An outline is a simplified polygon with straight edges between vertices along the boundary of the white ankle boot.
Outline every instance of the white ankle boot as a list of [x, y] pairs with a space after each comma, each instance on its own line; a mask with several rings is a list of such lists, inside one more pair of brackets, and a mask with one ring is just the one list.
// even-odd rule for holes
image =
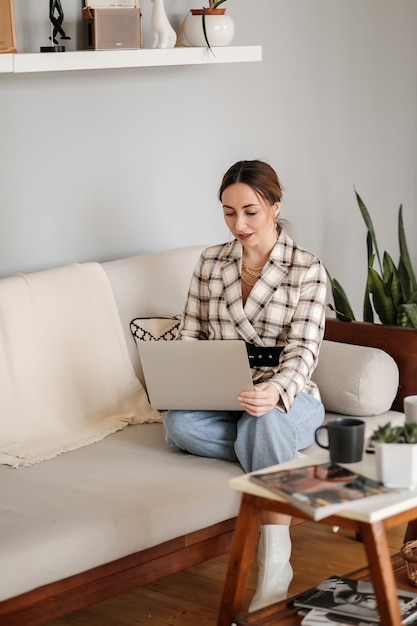
[[288, 588], [293, 576], [293, 571], [289, 561], [291, 552], [291, 542], [289, 530], [289, 526], [283, 525], [270, 524], [261, 526], [261, 531], [258, 550], [258, 576], [256, 592], [249, 607], [249, 613], [279, 601], [283, 599], [287, 596]]

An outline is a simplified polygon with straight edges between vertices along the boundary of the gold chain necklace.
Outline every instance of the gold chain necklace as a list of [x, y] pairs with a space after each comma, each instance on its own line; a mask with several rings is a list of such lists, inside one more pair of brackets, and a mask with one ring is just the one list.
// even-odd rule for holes
[[258, 268], [252, 268], [248, 267], [246, 263], [242, 257], [242, 266], [245, 272], [252, 277], [257, 279], [260, 277], [263, 266], [262, 266]]
[[252, 288], [252, 287], [256, 284], [257, 280], [256, 278], [255, 282], [251, 283], [244, 279], [242, 274], [242, 276], [241, 279], [244, 284]]

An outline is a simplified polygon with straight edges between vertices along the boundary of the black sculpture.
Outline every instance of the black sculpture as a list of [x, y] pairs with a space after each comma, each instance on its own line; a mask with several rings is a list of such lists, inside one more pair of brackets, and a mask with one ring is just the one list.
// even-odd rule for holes
[[66, 34], [62, 26], [64, 18], [64, 14], [61, 2], [61, 0], [49, 0], [49, 17], [51, 25], [51, 34], [49, 38], [55, 45], [49, 46], [42, 46], [40, 49], [41, 52], [64, 52], [66, 47], [59, 45], [56, 38], [58, 33], [62, 39], [70, 40], [72, 38]]
[[[62, 7], [61, 0], [50, 0], [49, 7], [49, 16], [51, 23], [54, 27], [52, 37], [50, 37], [55, 44], [59, 44], [56, 38], [58, 31], [62, 39], [67, 39], [68, 41], [72, 37], [67, 36], [65, 32], [62, 27], [62, 25], [64, 18], [64, 13]], [[56, 10], [58, 13], [58, 17], [55, 17]]]

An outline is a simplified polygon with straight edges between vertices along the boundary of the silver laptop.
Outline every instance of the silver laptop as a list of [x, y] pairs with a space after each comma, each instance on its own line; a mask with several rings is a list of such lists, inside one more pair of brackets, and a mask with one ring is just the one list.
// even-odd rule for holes
[[138, 349], [150, 403], [155, 409], [162, 410], [172, 409], [209, 410], [243, 410], [236, 398], [241, 391], [252, 389], [253, 385], [245, 342], [240, 340], [176, 340], [172, 341], [150, 341], [138, 342]]

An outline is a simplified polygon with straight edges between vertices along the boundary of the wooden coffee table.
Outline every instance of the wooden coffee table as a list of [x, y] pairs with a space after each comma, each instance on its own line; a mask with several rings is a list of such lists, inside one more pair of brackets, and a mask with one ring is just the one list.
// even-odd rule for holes
[[[386, 535], [386, 530], [417, 519], [417, 490], [393, 492], [358, 501], [353, 501], [336, 515], [324, 518], [316, 523], [342, 527], [353, 531], [361, 536], [367, 556], [369, 576], [373, 583], [381, 617], [381, 626], [402, 626], [396, 590], [396, 582]], [[262, 512], [268, 510], [304, 519], [310, 519], [295, 506], [250, 480], [249, 475], [244, 475], [231, 480], [230, 486], [242, 492], [242, 499], [231, 551], [228, 568], [218, 621], [218, 626], [230, 626], [234, 623], [241, 624], [258, 624], [268, 625], [269, 621], [249, 621], [258, 618], [257, 613], [244, 617], [243, 601], [251, 564], [255, 553], [260, 528]], [[262, 610], [263, 620], [268, 619], [268, 610], [275, 611], [273, 623], [288, 624], [298, 624], [298, 618], [285, 602]], [[307, 458], [299, 459], [264, 470], [269, 471], [312, 464], [328, 462], [328, 453], [323, 451]], [[361, 463], [349, 464], [348, 468], [375, 479], [375, 463], [373, 455], [365, 455]]]

